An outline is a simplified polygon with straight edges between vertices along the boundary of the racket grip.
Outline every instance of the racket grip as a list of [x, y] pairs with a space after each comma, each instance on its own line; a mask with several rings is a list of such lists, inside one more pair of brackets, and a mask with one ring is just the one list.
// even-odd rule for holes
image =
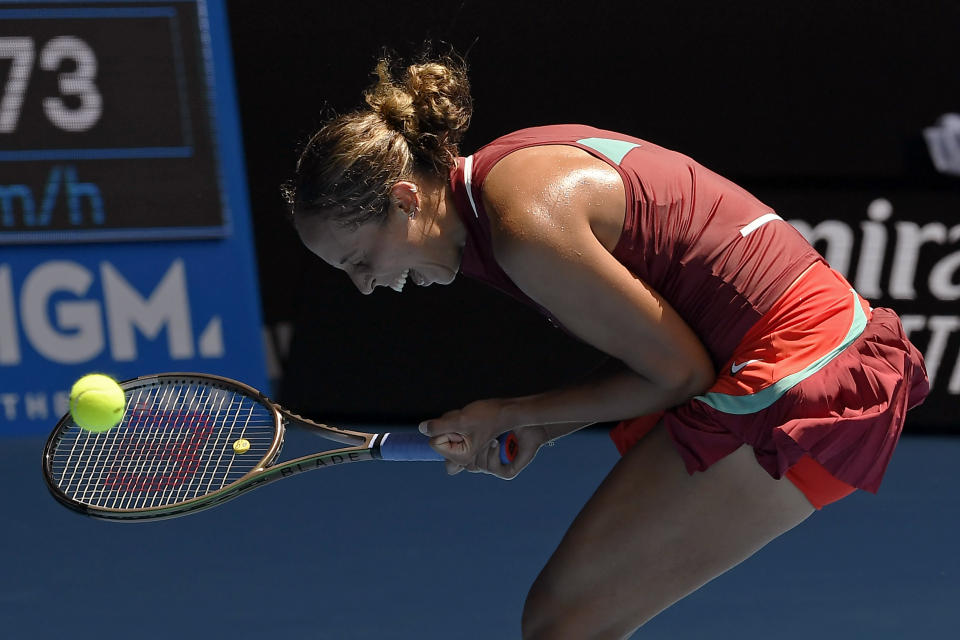
[[393, 432], [383, 434], [380, 444], [380, 453], [383, 460], [398, 461], [441, 461], [445, 459], [431, 447], [428, 438], [416, 432]]
[[[441, 461], [445, 459], [429, 445], [429, 439], [415, 432], [411, 433], [387, 433], [383, 435], [380, 444], [380, 454], [382, 459], [392, 461]], [[516, 436], [513, 432], [508, 432], [498, 437], [500, 444], [500, 459], [503, 464], [508, 464], [514, 460], [517, 454], [518, 444]]]

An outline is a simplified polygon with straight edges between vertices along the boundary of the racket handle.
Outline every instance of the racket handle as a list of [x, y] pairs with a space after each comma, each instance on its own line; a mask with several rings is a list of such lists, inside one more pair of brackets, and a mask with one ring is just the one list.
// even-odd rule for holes
[[[380, 452], [382, 459], [393, 461], [441, 461], [445, 459], [429, 445], [429, 439], [415, 432], [409, 433], [387, 433], [383, 435], [380, 444]], [[517, 454], [518, 446], [516, 435], [512, 432], [508, 432], [498, 437], [500, 444], [500, 459], [502, 464], [508, 464], [514, 460]]]
[[380, 443], [380, 452], [382, 459], [393, 461], [440, 461], [445, 459], [430, 447], [428, 438], [416, 432], [394, 432], [383, 434]]

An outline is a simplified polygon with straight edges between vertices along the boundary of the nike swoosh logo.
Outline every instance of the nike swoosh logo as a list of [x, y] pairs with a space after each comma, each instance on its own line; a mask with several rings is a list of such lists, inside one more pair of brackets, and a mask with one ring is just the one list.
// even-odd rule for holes
[[743, 368], [752, 363], [762, 361], [758, 359], [753, 359], [739, 364], [733, 363], [731, 367], [731, 374], [734, 375], [738, 374]]

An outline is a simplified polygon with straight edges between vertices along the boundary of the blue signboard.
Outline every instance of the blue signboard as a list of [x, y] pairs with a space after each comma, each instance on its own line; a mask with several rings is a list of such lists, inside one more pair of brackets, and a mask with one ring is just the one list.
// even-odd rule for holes
[[75, 378], [94, 370], [122, 379], [159, 371], [200, 371], [229, 376], [265, 390], [266, 381], [257, 280], [225, 12], [222, 0], [148, 2], [132, 1], [0, 2], [0, 434], [47, 433], [67, 406], [67, 391]]

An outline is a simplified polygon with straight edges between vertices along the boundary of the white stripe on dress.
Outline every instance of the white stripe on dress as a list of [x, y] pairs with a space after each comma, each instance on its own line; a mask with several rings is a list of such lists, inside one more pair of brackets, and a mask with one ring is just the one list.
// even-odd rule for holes
[[780, 216], [775, 213], [768, 213], [754, 220], [742, 228], [740, 232], [743, 237], [745, 237], [760, 227], [769, 222], [776, 220], [783, 220]]
[[468, 197], [472, 208], [476, 218], [479, 219], [478, 211], [477, 208], [472, 191], [472, 177], [473, 157], [472, 155], [465, 158], [464, 167], [464, 181]]

